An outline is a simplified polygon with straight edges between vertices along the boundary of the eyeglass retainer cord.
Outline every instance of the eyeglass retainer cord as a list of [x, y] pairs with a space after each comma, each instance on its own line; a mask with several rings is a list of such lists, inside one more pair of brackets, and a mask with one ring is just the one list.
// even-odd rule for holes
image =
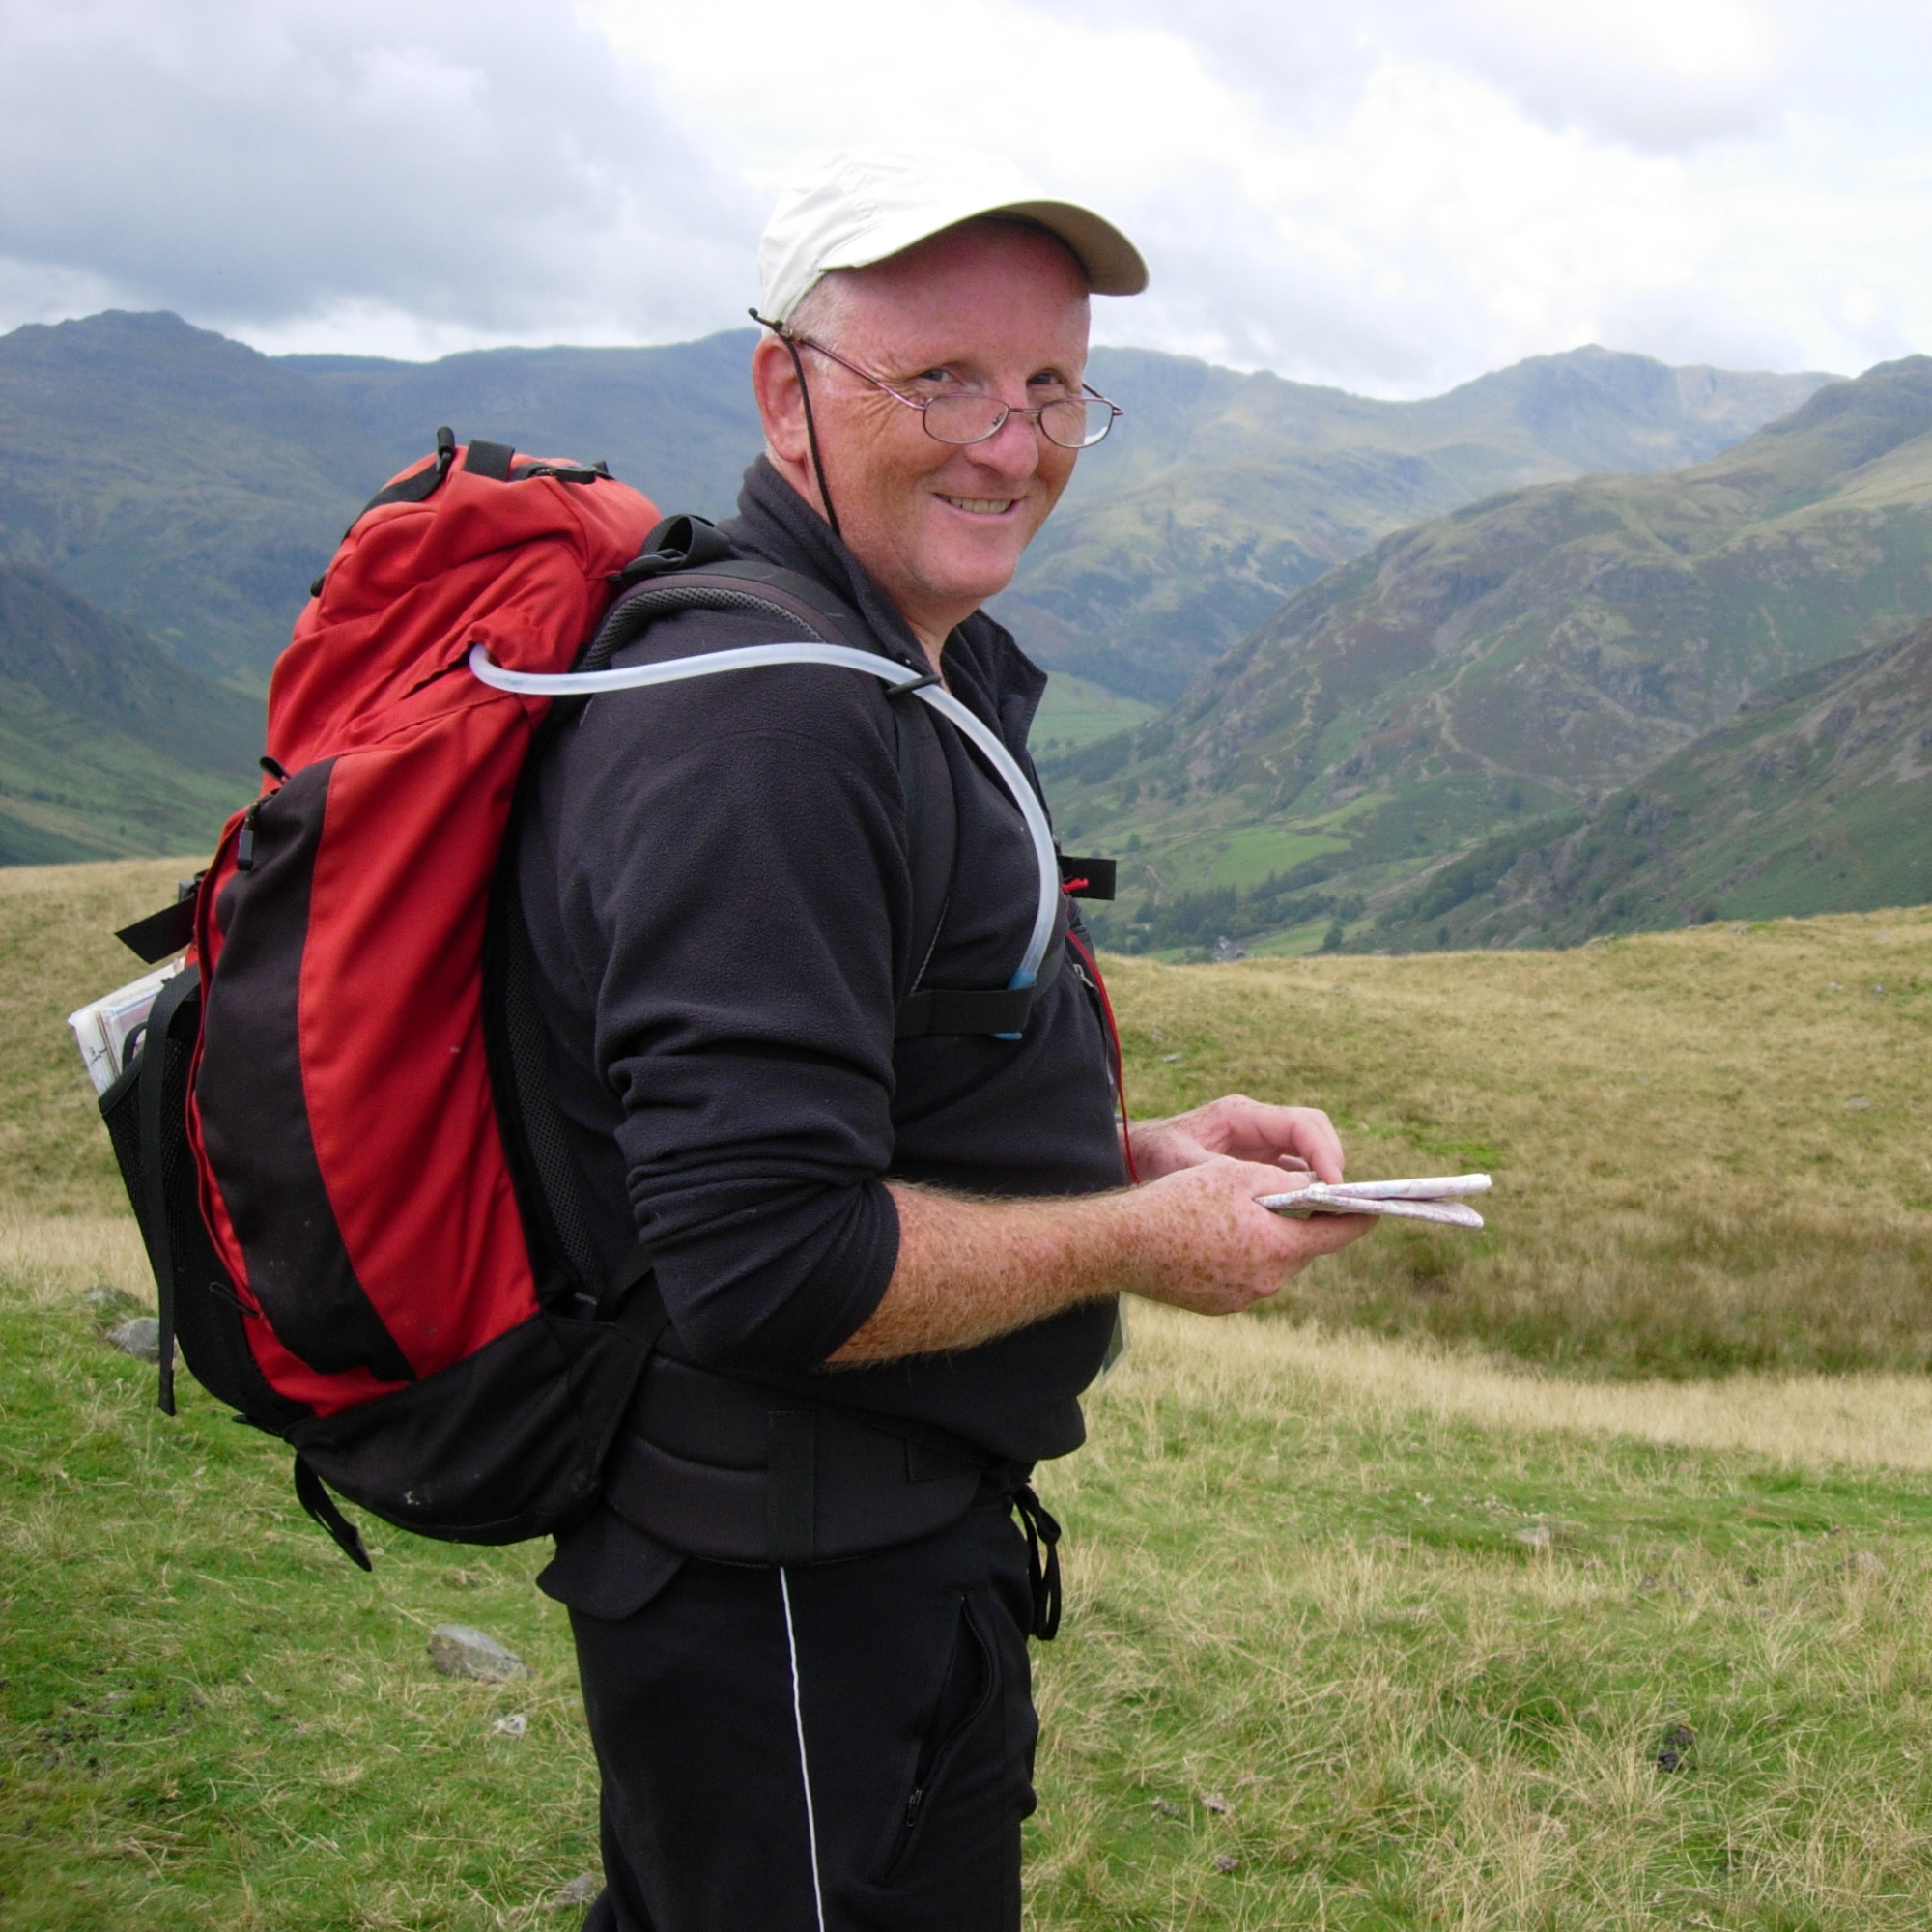
[[842, 543], [842, 534], [823, 468], [810, 390], [797, 342], [783, 325], [765, 318], [754, 307], [747, 310], [753, 321], [772, 331], [785, 346], [793, 365], [800, 389], [813, 471], [828, 523], [834, 533]]

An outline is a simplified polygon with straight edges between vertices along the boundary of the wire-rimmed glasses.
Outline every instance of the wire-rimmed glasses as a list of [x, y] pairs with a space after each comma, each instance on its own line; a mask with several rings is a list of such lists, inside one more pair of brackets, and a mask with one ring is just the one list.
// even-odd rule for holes
[[904, 406], [921, 412], [927, 435], [944, 443], [965, 447], [993, 439], [1013, 415], [1032, 419], [1048, 440], [1061, 447], [1077, 450], [1093, 446], [1106, 437], [1123, 410], [1083, 383], [1083, 392], [1036, 407], [1014, 407], [992, 395], [973, 392], [952, 393], [922, 399], [906, 395], [814, 339], [780, 329], [785, 340], [817, 352]]

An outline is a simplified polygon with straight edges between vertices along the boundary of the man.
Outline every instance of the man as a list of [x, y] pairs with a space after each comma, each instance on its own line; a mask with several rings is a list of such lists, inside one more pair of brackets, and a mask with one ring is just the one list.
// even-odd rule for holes
[[[637, 1432], [618, 1447], [606, 1508], [561, 1543], [543, 1586], [570, 1607], [600, 1775], [607, 1889], [588, 1920], [600, 1932], [780, 1932], [782, 1927], [1015, 1929], [1034, 1741], [1026, 1636], [1052, 1629], [1036, 1543], [1055, 1533], [1026, 1486], [1033, 1465], [1080, 1442], [1079, 1394], [1101, 1367], [1122, 1289], [1208, 1314], [1242, 1310], [1369, 1224], [1280, 1218], [1255, 1204], [1293, 1172], [1340, 1179], [1342, 1151], [1325, 1115], [1235, 1098], [1132, 1130], [1130, 1189], [1095, 994], [1070, 947], [1038, 988], [1021, 1035], [894, 1036], [896, 1004], [910, 987], [1005, 988], [1025, 946], [1037, 900], [1035, 856], [1015, 806], [956, 731], [937, 726], [956, 824], [956, 862], [929, 956], [912, 958], [920, 878], [893, 699], [874, 678], [794, 665], [597, 697], [551, 748], [524, 826], [520, 872], [558, 1091], [609, 1264], [640, 1234], [671, 1321]], [[911, 681], [933, 672], [1020, 757], [1044, 678], [979, 607], [1003, 586], [1112, 409], [1083, 389], [1090, 292], [1137, 293], [1147, 274], [1130, 242], [1091, 212], [1045, 199], [1004, 162], [871, 153], [841, 155], [781, 200], [760, 253], [766, 325], [752, 370], [767, 444], [724, 532], [741, 554], [810, 579]], [[783, 620], [724, 609], [664, 619], [619, 664], [796, 638]], [[772, 1540], [732, 1552], [714, 1520], [743, 1508]]]

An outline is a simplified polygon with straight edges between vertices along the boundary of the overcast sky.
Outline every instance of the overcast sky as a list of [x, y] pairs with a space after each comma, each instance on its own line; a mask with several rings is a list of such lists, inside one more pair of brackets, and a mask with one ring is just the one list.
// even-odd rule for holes
[[1424, 395], [1523, 356], [1595, 341], [1681, 362], [1851, 372], [1932, 342], [1932, 7], [1884, 0], [0, 0], [0, 328], [116, 307], [165, 307], [268, 349], [329, 349], [416, 357], [506, 342], [660, 343], [736, 325], [755, 294], [753, 251], [777, 185], [797, 162], [848, 140], [950, 139], [1010, 151], [1051, 190], [1093, 202], [1134, 233], [1154, 269], [1148, 297], [1096, 302], [1096, 334], [1384, 395]]

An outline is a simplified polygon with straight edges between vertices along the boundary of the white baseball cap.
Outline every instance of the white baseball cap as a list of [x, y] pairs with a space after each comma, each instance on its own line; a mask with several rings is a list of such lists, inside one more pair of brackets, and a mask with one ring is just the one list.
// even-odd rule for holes
[[1139, 251], [1121, 230], [1086, 207], [1045, 196], [1020, 166], [1006, 157], [969, 150], [910, 150], [865, 146], [836, 151], [784, 188], [760, 242], [761, 316], [777, 324], [787, 321], [807, 293], [831, 270], [867, 268], [976, 215], [1007, 214], [1036, 222], [1062, 240], [1081, 263], [1094, 293], [1134, 296], [1149, 286], [1149, 270]]

